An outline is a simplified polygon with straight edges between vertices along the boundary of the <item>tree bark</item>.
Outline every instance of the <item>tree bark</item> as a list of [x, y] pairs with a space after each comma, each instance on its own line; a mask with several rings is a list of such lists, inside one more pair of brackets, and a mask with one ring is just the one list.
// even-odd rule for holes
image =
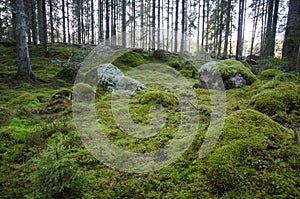
[[176, 4], [175, 19], [175, 31], [174, 46], [174, 52], [177, 53], [178, 39], [178, 23], [179, 7], [179, 0], [176, 0]]
[[126, 0], [122, 0], [122, 47], [125, 48], [126, 48]]
[[288, 21], [287, 22], [286, 30], [283, 47], [283, 58], [290, 63], [288, 63], [288, 68], [285, 69], [288, 71], [295, 71], [300, 72], [300, 1], [298, 0], [290, 0], [289, 5]]
[[226, 18], [225, 33], [225, 37], [224, 46], [223, 57], [222, 55], [223, 59], [229, 58], [228, 57], [228, 45], [230, 30], [231, 14], [231, 0], [228, 0], [226, 10]]
[[238, 33], [237, 42], [236, 55], [236, 59], [239, 60], [241, 59], [243, 52], [243, 36], [244, 16], [245, 0], [240, 0], [239, 3], [239, 10], [238, 27]]
[[44, 51], [47, 57], [48, 51], [48, 43], [47, 26], [46, 8], [46, 1], [44, 0], [38, 0], [38, 15], [39, 33], [39, 38], [40, 42], [43, 46]]
[[26, 33], [26, 23], [25, 18], [24, 4], [23, 0], [12, 0], [12, 3], [15, 14], [15, 18], [14, 25], [15, 23], [16, 42], [18, 61], [18, 69], [17, 73], [15, 77], [21, 76], [25, 76], [31, 78], [29, 79], [34, 79], [34, 76], [32, 72], [30, 61], [29, 52], [27, 43], [26, 38], [27, 38]]

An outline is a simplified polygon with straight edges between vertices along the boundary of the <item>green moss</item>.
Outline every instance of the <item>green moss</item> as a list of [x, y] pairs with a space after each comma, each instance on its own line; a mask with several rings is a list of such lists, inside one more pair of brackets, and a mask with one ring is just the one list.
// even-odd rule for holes
[[[207, 158], [207, 176], [213, 187], [216, 192], [221, 193], [232, 190], [241, 190], [245, 191], [250, 189], [257, 192], [257, 188], [266, 184], [260, 182], [261, 172], [270, 174], [274, 174], [283, 166], [288, 168], [288, 163], [278, 160], [279, 157], [284, 157], [286, 154], [286, 144], [290, 143], [292, 138], [292, 133], [265, 115], [253, 110], [246, 110], [242, 111], [237, 111], [227, 117], [225, 124], [218, 142], [214, 150]], [[293, 192], [296, 193], [293, 185], [286, 185], [283, 180], [277, 180], [282, 177], [278, 175], [276, 179], [280, 185], [292, 188]], [[264, 187], [265, 190], [271, 191], [272, 188], [268, 188]], [[266, 179], [270, 179], [268, 176]], [[281, 192], [285, 192], [283, 189]]]
[[28, 120], [27, 119], [13, 118], [10, 123], [8, 127], [6, 128], [10, 131], [12, 138], [19, 142], [23, 142], [25, 141], [25, 137], [30, 133], [31, 133], [31, 122]]
[[30, 109], [35, 109], [40, 103], [39, 99], [33, 94], [25, 92], [22, 93], [14, 99], [7, 103], [8, 106], [16, 106], [20, 105], [28, 107]]
[[278, 82], [277, 83], [275, 87], [275, 84], [273, 89], [270, 88], [262, 91], [253, 97], [252, 101], [253, 107], [254, 109], [266, 114], [270, 116], [272, 116], [279, 112], [284, 112], [291, 113], [292, 110], [298, 110], [300, 107], [300, 89], [298, 85], [292, 83]]
[[116, 66], [122, 70], [127, 70], [131, 67], [136, 67], [141, 65], [145, 63], [145, 62], [142, 56], [136, 52], [130, 51], [122, 55], [112, 62], [112, 64]]
[[283, 73], [283, 71], [276, 69], [268, 69], [266, 70], [261, 72], [259, 76], [260, 79], [263, 80], [271, 80], [275, 78], [277, 76]]
[[218, 68], [219, 69], [223, 79], [228, 79], [228, 78], [236, 75], [237, 74], [241, 74], [246, 81], [247, 86], [248, 85], [250, 85], [253, 83], [257, 80], [256, 76], [252, 73], [250, 69], [246, 68], [241, 62], [235, 60], [231, 60], [227, 59], [229, 60], [224, 60], [220, 62], [217, 64]]
[[173, 95], [169, 93], [161, 92], [157, 92], [158, 91], [154, 92], [148, 92], [143, 95], [139, 100], [140, 104], [152, 104], [150, 105], [156, 104], [160, 104], [165, 107], [174, 107], [178, 105], [178, 101], [176, 97]]

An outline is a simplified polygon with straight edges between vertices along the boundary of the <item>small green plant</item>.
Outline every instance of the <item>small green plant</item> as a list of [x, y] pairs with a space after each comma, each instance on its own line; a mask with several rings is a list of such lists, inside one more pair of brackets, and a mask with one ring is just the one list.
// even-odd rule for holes
[[37, 157], [32, 159], [32, 171], [31, 177], [33, 193], [29, 195], [29, 197], [38, 198], [80, 198], [87, 194], [92, 188], [93, 176], [93, 172], [89, 171], [85, 171], [79, 168], [75, 160], [72, 155], [72, 149], [67, 147], [63, 145], [65, 137], [59, 133], [51, 137], [53, 138], [49, 140], [47, 148], [43, 150], [41, 154]]

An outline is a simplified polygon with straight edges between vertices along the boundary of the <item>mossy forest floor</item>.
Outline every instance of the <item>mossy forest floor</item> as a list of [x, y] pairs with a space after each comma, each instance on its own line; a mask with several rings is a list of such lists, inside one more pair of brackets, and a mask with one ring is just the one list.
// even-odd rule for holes
[[[295, 140], [295, 132], [299, 131], [300, 119], [300, 76], [296, 74], [286, 73], [276, 69], [268, 69], [256, 75], [258, 79], [251, 85], [226, 91], [227, 109], [225, 124], [218, 142], [210, 153], [203, 159], [199, 159], [199, 150], [203, 142], [210, 120], [211, 107], [209, 91], [201, 88], [194, 89], [199, 103], [193, 105], [200, 110], [200, 124], [198, 133], [188, 150], [176, 161], [163, 169], [143, 174], [134, 174], [118, 171], [106, 166], [91, 155], [85, 148], [77, 134], [72, 116], [72, 101], [67, 96], [73, 91], [69, 76], [65, 77], [61, 72], [64, 68], [56, 64], [58, 60], [65, 62], [69, 60], [81, 62], [90, 50], [59, 44], [50, 45], [48, 57], [43, 56], [41, 47], [29, 46], [33, 72], [39, 79], [34, 82], [13, 78], [17, 70], [17, 61], [14, 47], [0, 44], [0, 185], [0, 198], [300, 198], [300, 146]], [[136, 123], [149, 124], [148, 112], [154, 104], [160, 104], [167, 109], [167, 123], [156, 136], [147, 139], [133, 138], [120, 130], [115, 123], [111, 109], [111, 95], [100, 90], [96, 96], [96, 107], [98, 120], [102, 124], [106, 134], [116, 145], [127, 150], [143, 153], [159, 149], [171, 140], [178, 129], [181, 115], [177, 99], [168, 91], [156, 84], [148, 83], [145, 91], [138, 91], [130, 100], [130, 111], [132, 118]], [[114, 64], [124, 71], [144, 63], [167, 64], [185, 76], [192, 85], [200, 81], [189, 60], [161, 51], [150, 54], [136, 49], [114, 61]]]

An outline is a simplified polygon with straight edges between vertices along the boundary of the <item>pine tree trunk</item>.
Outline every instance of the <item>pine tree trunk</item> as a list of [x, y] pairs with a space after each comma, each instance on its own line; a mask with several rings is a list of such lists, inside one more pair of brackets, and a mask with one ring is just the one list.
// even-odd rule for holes
[[48, 0], [49, 6], [50, 11], [49, 9], [50, 27], [50, 33], [51, 43], [52, 43], [56, 42], [54, 40], [54, 29], [53, 14], [53, 4], [52, 0]]
[[126, 0], [122, 0], [122, 47], [125, 48], [126, 48]]
[[90, 43], [95, 44], [95, 32], [94, 27], [95, 23], [94, 14], [94, 0], [91, 0], [91, 38], [92, 36], [91, 41], [92, 42]]
[[109, 7], [110, 5], [109, 0], [106, 0], [106, 6], [105, 4], [106, 8], [106, 36], [105, 34], [106, 44], [109, 45], [110, 43], [109, 39], [110, 37], [110, 28], [109, 23], [110, 25], [109, 20], [109, 15], [110, 17], [109, 12]]
[[155, 48], [155, 0], [152, 0], [152, 49], [154, 52]]
[[40, 42], [43, 46], [44, 51], [46, 54], [47, 56], [48, 52], [48, 41], [47, 28], [47, 24], [46, 7], [46, 1], [44, 0], [38, 0], [38, 15], [39, 33], [39, 38]]
[[66, 21], [65, 6], [65, 0], [62, 0], [62, 17], [63, 25], [62, 23], [63, 29], [63, 43], [66, 44]]
[[99, 37], [98, 41], [99, 39], [98, 43], [99, 43], [103, 42], [104, 38], [103, 22], [103, 0], [98, 0], [98, 10], [99, 8], [98, 13], [98, 31]]
[[[201, 45], [202, 49], [204, 45], [204, 40], [205, 36], [204, 38], [205, 30], [205, 22], [206, 12], [205, 8], [206, 4], [206, 0], [203, 0], [203, 4], [202, 13], [203, 14], [202, 19], [202, 34]], [[200, 9], [199, 11], [199, 17], [200, 15]]]
[[169, 42], [170, 44], [169, 39], [170, 33], [169, 35], [170, 27], [170, 0], [167, 0], [167, 39], [166, 50], [169, 51]]
[[185, 17], [186, 19], [185, 14], [186, 14], [185, 11], [186, 7], [185, 6], [185, 0], [182, 0], [182, 20], [181, 35], [181, 41], [180, 54], [183, 55], [185, 50]]
[[225, 59], [229, 58], [228, 57], [228, 45], [230, 30], [231, 13], [231, 0], [228, 0], [226, 10], [226, 21], [225, 30], [225, 34], [224, 49], [222, 58]]
[[176, 4], [175, 19], [175, 31], [174, 46], [174, 52], [177, 53], [178, 39], [178, 23], [179, 7], [179, 0], [176, 0]]
[[300, 72], [300, 20], [300, 1], [298, 0], [290, 0], [289, 5], [289, 9], [287, 25], [286, 30], [283, 47], [283, 58], [290, 63], [288, 63], [288, 68], [286, 68], [286, 70], [291, 71], [295, 71]]
[[31, 67], [29, 54], [28, 47], [26, 39], [26, 24], [25, 17], [24, 4], [23, 0], [12, 0], [13, 10], [14, 8], [15, 14], [15, 18], [14, 25], [15, 23], [16, 42], [18, 61], [18, 69], [17, 73], [15, 77], [22, 76], [26, 76], [30, 78], [30, 79], [34, 79], [34, 75], [33, 75]]
[[160, 19], [161, 13], [161, 5], [160, 7], [161, 3], [160, 0], [158, 0], [158, 9], [157, 24], [158, 24], [157, 28], [158, 26], [157, 31], [158, 29], [157, 34], [157, 49], [160, 49], [160, 44], [161, 46], [160, 41], [160, 31], [161, 33], [160, 28], [161, 24], [160, 23], [161, 17]]
[[36, 47], [37, 43], [37, 29], [36, 14], [36, 2], [35, 0], [31, 0], [31, 4], [29, 5], [31, 5], [30, 10], [31, 8], [31, 25], [32, 37], [33, 43]]
[[236, 59], [239, 60], [241, 59], [243, 51], [243, 36], [244, 16], [245, 0], [240, 0], [239, 3], [239, 10], [238, 27], [238, 35], [237, 42], [236, 55]]

